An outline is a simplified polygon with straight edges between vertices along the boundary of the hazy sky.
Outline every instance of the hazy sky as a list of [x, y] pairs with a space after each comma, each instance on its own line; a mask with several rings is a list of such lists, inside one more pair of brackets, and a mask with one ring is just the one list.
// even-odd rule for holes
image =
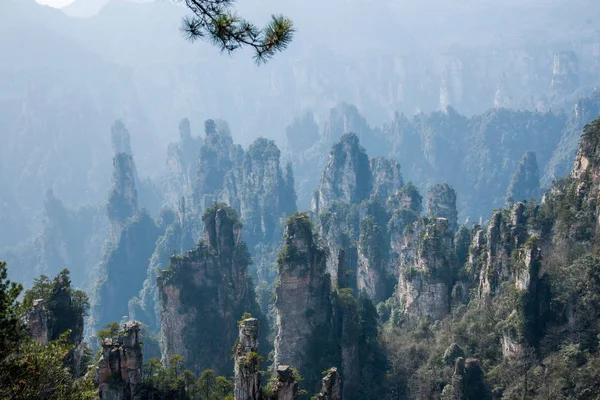
[[75, 0], [36, 0], [38, 3], [48, 5], [54, 7], [62, 7], [67, 5], [73, 2]]

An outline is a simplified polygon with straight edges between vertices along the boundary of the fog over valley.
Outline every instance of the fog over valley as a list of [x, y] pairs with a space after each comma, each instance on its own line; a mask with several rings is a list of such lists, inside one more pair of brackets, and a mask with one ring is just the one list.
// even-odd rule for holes
[[0, 1], [0, 399], [231, 400], [400, 400], [593, 399], [600, 391], [600, 259], [598, 255], [600, 165], [600, 3], [596, 0], [260, 0], [4, 0]]

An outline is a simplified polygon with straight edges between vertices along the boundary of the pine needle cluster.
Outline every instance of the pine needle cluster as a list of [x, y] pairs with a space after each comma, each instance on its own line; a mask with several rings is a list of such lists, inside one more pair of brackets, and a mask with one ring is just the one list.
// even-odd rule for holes
[[292, 39], [295, 30], [293, 23], [290, 19], [280, 15], [272, 15], [270, 21], [262, 28], [246, 20], [238, 15], [234, 8], [235, 0], [176, 0], [184, 2], [188, 8], [192, 11], [192, 15], [184, 17], [182, 29], [189, 41], [204, 40], [220, 48], [222, 52], [231, 53], [243, 47], [250, 47], [255, 51], [254, 58], [257, 64], [265, 63], [277, 53], [286, 49]]

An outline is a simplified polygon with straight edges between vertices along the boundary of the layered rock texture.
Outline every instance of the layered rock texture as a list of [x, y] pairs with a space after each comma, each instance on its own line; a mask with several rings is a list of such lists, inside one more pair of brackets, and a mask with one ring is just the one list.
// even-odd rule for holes
[[102, 353], [96, 369], [96, 382], [98, 386], [100, 400], [135, 400], [142, 399], [141, 391], [143, 386], [142, 375], [143, 356], [142, 355], [142, 345], [140, 341], [140, 324], [135, 321], [131, 321], [124, 324], [121, 330], [116, 337], [105, 339], [102, 345]]
[[335, 353], [333, 308], [331, 298], [331, 286], [330, 275], [326, 273], [326, 253], [315, 240], [309, 218], [306, 214], [294, 214], [288, 220], [285, 231], [284, 244], [278, 259], [278, 280], [276, 290], [276, 332], [274, 360], [275, 365], [292, 365], [309, 378], [310, 385], [314, 384], [314, 377], [330, 365]]
[[218, 203], [207, 210], [203, 218], [204, 230], [204, 239], [200, 241], [195, 249], [188, 251], [185, 255], [172, 257], [168, 268], [160, 273], [158, 280], [160, 299], [161, 328], [163, 345], [163, 357], [166, 361], [173, 353], [182, 355], [188, 368], [199, 371], [209, 368], [220, 374], [229, 374], [234, 366], [230, 356], [230, 347], [238, 335], [235, 323], [246, 311], [259, 316], [253, 285], [249, 279], [248, 270], [250, 258], [246, 244], [242, 240], [242, 226], [235, 211], [231, 207]]
[[326, 371], [326, 375], [322, 379], [322, 390], [316, 397], [317, 400], [342, 400], [341, 393], [341, 379], [338, 373], [336, 368], [331, 368]]
[[449, 227], [448, 220], [444, 218], [423, 218], [410, 227], [405, 238], [407, 245], [403, 246], [400, 256], [400, 276], [397, 287], [397, 295], [403, 307], [403, 312], [406, 318], [413, 324], [424, 318], [435, 320], [442, 319], [450, 310], [452, 287], [457, 268], [454, 251], [453, 234]]
[[276, 372], [276, 382], [269, 400], [295, 400], [299, 398], [299, 388], [295, 373], [291, 367], [286, 365], [278, 365]]
[[49, 320], [50, 316], [43, 299], [34, 300], [32, 309], [28, 312], [27, 321], [30, 337], [34, 340], [42, 345], [46, 345], [49, 341], [51, 336], [51, 331], [49, 328]]
[[234, 347], [234, 396], [235, 400], [259, 400], [262, 398], [261, 387], [261, 376], [259, 366], [259, 345], [258, 341], [259, 335], [259, 323], [257, 319], [253, 318], [243, 320], [239, 324], [239, 333], [237, 341]]

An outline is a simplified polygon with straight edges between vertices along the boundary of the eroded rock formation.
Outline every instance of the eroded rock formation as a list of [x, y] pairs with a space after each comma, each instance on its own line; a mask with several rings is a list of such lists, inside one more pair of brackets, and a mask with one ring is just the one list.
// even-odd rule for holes
[[134, 216], [138, 211], [138, 195], [136, 187], [136, 168], [132, 155], [122, 152], [116, 154], [113, 159], [113, 172], [112, 185], [107, 205], [108, 216], [111, 226], [111, 235], [113, 241], [117, 241], [122, 230], [124, 222], [129, 218]]
[[310, 389], [315, 377], [332, 363], [334, 327], [333, 308], [331, 300], [331, 287], [330, 276], [326, 272], [326, 262], [327, 252], [316, 243], [309, 218], [306, 214], [295, 214], [287, 221], [284, 238], [284, 245], [278, 259], [278, 284], [276, 288], [276, 332], [274, 360], [275, 365], [292, 365], [307, 377], [308, 387]]
[[161, 326], [163, 345], [163, 356], [166, 361], [173, 354], [183, 354], [187, 368], [199, 371], [209, 368], [214, 370], [216, 374], [228, 374], [234, 368], [230, 354], [231, 345], [238, 335], [235, 323], [246, 311], [259, 316], [253, 286], [248, 275], [248, 268], [250, 257], [246, 245], [242, 240], [242, 226], [234, 209], [224, 204], [217, 204], [207, 210], [203, 218], [204, 228], [204, 239], [200, 241], [195, 249], [189, 251], [184, 255], [171, 257], [169, 267], [160, 273], [158, 279], [161, 313]]
[[259, 365], [259, 355], [258, 351], [259, 347], [258, 339], [259, 335], [259, 321], [255, 318], [249, 318], [239, 322], [239, 335], [235, 346], [234, 359], [234, 396], [235, 400], [259, 400], [262, 398], [261, 387], [261, 377]]
[[49, 313], [46, 307], [45, 301], [42, 299], [34, 300], [32, 309], [29, 312], [27, 316], [27, 321], [30, 337], [42, 345], [45, 345], [49, 342], [51, 334], [49, 327]]
[[432, 186], [429, 191], [427, 196], [426, 211], [426, 215], [441, 218], [446, 218], [448, 221], [448, 226], [451, 231], [456, 231], [458, 226], [458, 215], [456, 203], [456, 193], [454, 189], [447, 184], [443, 183]]
[[280, 365], [277, 367], [276, 374], [277, 380], [272, 395], [269, 400], [296, 400], [299, 396], [299, 389], [295, 374], [292, 368], [286, 365]]
[[316, 396], [316, 400], [341, 400], [341, 379], [337, 372], [337, 368], [333, 367], [326, 371], [326, 375], [322, 379], [322, 389], [320, 393]]
[[313, 213], [318, 214], [324, 210], [334, 201], [343, 201], [349, 204], [358, 204], [369, 197], [372, 189], [372, 178], [369, 158], [360, 143], [357, 135], [349, 133], [342, 136], [339, 142], [334, 145], [330, 153], [328, 162], [323, 172], [318, 190], [314, 194], [312, 204]]
[[139, 334], [140, 328], [140, 324], [135, 321], [131, 321], [124, 324], [117, 337], [105, 339], [102, 345], [102, 354], [96, 369], [96, 382], [98, 386], [100, 400], [134, 400], [141, 399], [143, 357]]
[[451, 303], [451, 292], [454, 275], [457, 267], [454, 255], [453, 235], [449, 228], [447, 218], [422, 218], [409, 228], [405, 238], [405, 245], [400, 256], [400, 277], [397, 288], [397, 295], [403, 307], [403, 312], [408, 321], [413, 324], [424, 318], [435, 320], [441, 319], [449, 312]]

